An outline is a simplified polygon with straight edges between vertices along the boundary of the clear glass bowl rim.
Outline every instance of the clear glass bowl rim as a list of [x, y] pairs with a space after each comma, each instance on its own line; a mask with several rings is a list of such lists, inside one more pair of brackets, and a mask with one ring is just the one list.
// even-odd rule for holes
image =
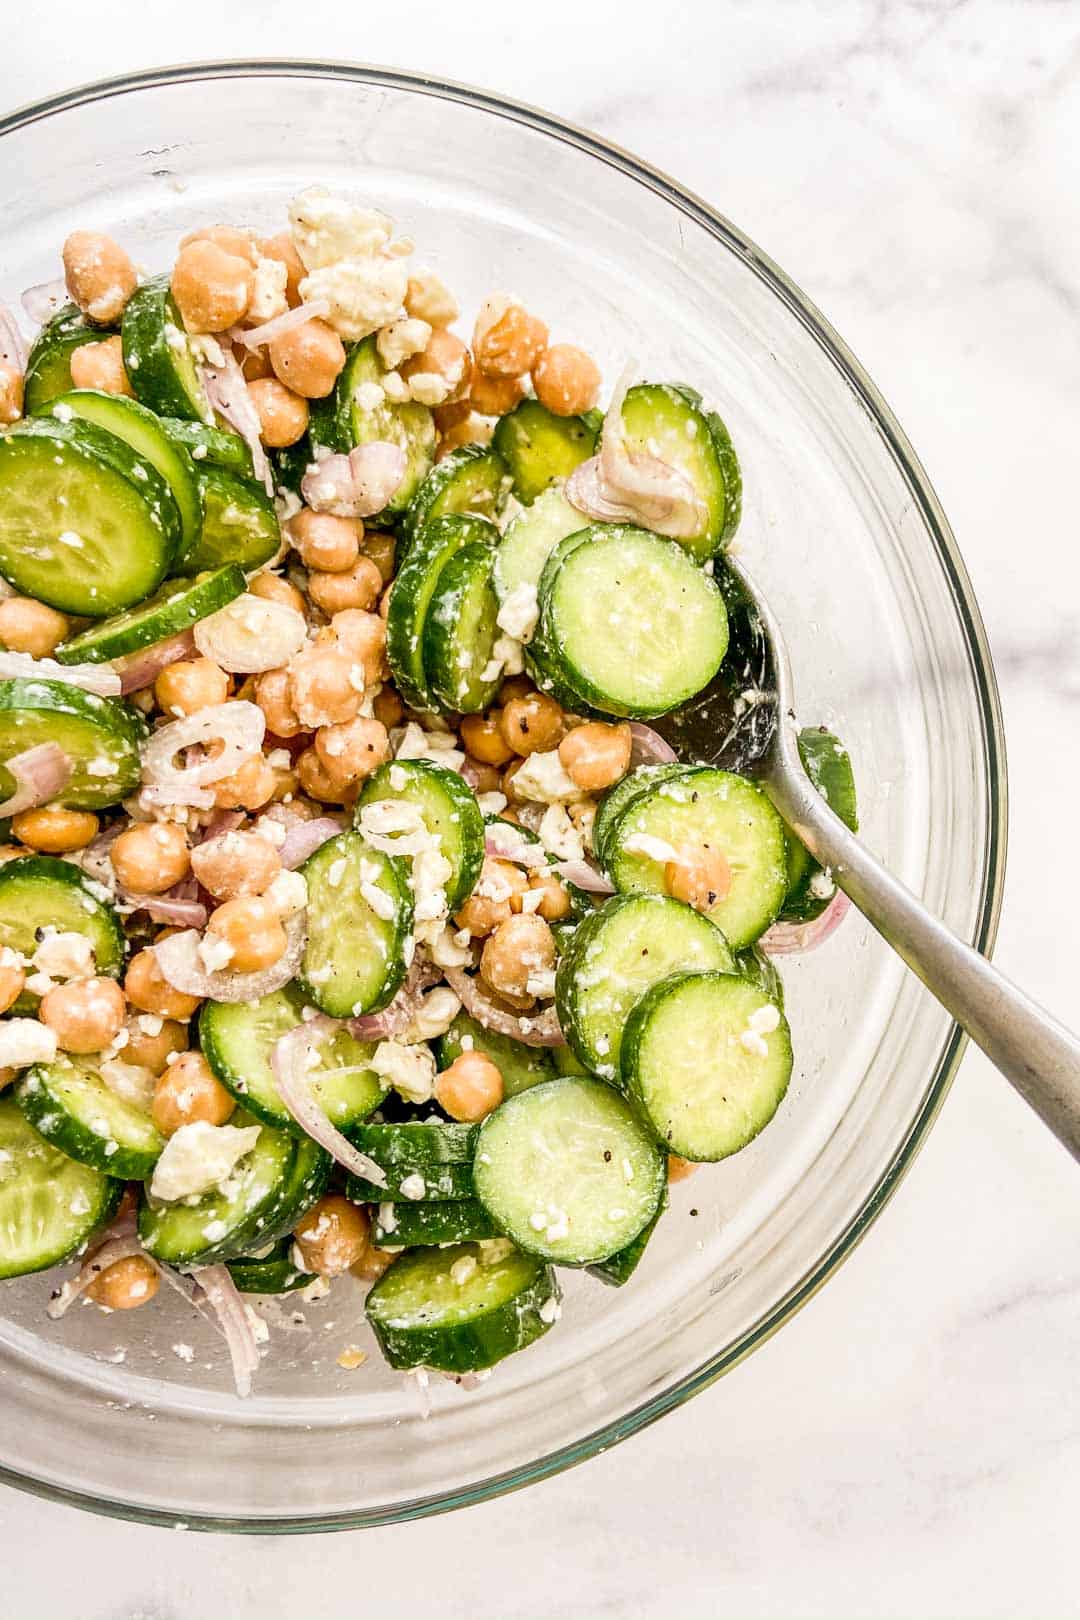
[[[1007, 767], [1000, 701], [990, 648], [971, 582], [950, 526], [929, 479], [897, 419], [855, 356], [815, 305], [762, 249], [715, 209], [667, 175], [607, 140], [532, 106], [468, 85], [394, 68], [319, 59], [236, 58], [172, 65], [104, 78], [23, 106], [0, 118], [0, 137], [76, 106], [165, 85], [232, 78], [283, 77], [325, 78], [406, 91], [457, 102], [521, 123], [623, 172], [696, 222], [742, 260], [788, 308], [860, 398], [885, 447], [901, 471], [935, 547], [969, 651], [979, 707], [987, 782], [986, 859], [973, 946], [990, 955], [997, 935], [1004, 886], [1008, 813]], [[541, 1480], [612, 1447], [692, 1398], [760, 1346], [805, 1304], [855, 1248], [886, 1205], [922, 1145], [955, 1076], [968, 1037], [954, 1023], [945, 1039], [922, 1107], [875, 1186], [834, 1244], [753, 1329], [719, 1354], [617, 1420], [538, 1460], [464, 1488], [373, 1512], [281, 1520], [243, 1520], [200, 1516], [185, 1520], [185, 1528], [246, 1533], [296, 1533], [367, 1526], [414, 1519], [475, 1504]], [[154, 1510], [58, 1488], [2, 1467], [0, 1482], [45, 1498], [125, 1520], [171, 1526], [176, 1519]]]

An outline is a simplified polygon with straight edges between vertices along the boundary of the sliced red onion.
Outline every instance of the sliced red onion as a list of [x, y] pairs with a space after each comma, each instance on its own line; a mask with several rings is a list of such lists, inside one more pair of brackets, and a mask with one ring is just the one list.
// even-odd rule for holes
[[387, 1185], [386, 1175], [376, 1162], [355, 1148], [330, 1121], [317, 1099], [310, 1084], [309, 1054], [318, 1049], [320, 1036], [327, 1037], [343, 1025], [339, 1022], [324, 1015], [300, 1024], [276, 1041], [271, 1053], [271, 1063], [279, 1096], [296, 1122], [344, 1168], [382, 1187]]
[[548, 857], [542, 846], [523, 837], [511, 822], [495, 822], [488, 825], [485, 837], [485, 853], [493, 858], [506, 860], [528, 868], [538, 868], [548, 866]]
[[225, 350], [223, 366], [205, 364], [199, 367], [201, 379], [211, 404], [236, 430], [246, 442], [251, 452], [255, 477], [263, 482], [268, 494], [273, 495], [274, 487], [270, 465], [262, 443], [260, 418], [249, 393], [246, 380], [234, 354]]
[[330, 313], [329, 300], [317, 299], [290, 309], [255, 327], [234, 330], [235, 339], [244, 347], [253, 348], [274, 342], [286, 333], [306, 324], [311, 320], [324, 317]]
[[39, 325], [43, 325], [57, 313], [70, 299], [64, 279], [55, 279], [28, 287], [21, 295], [21, 303], [27, 317]]
[[[144, 780], [150, 785], [169, 790], [202, 789], [234, 772], [261, 748], [265, 732], [265, 717], [257, 705], [243, 700], [232, 700], [221, 704], [210, 705], [189, 716], [167, 723], [156, 730], [144, 747], [142, 756]], [[179, 769], [173, 763], [175, 756], [184, 749], [220, 740], [225, 745], [215, 758], [206, 754], [196, 762]], [[175, 799], [168, 802], [191, 802]]]
[[300, 966], [306, 941], [306, 915], [302, 910], [284, 921], [288, 944], [281, 958], [269, 967], [255, 972], [207, 971], [198, 953], [201, 935], [194, 929], [182, 931], [158, 942], [152, 947], [162, 974], [173, 987], [185, 994], [230, 1003], [253, 1001], [282, 987], [294, 978]]
[[301, 650], [307, 638], [307, 624], [303, 614], [286, 604], [245, 593], [194, 625], [192, 635], [199, 653], [229, 673], [249, 674], [282, 668]]
[[457, 995], [466, 1011], [487, 1029], [507, 1035], [529, 1046], [561, 1046], [566, 1044], [558, 1020], [554, 1004], [535, 1014], [519, 1014], [498, 1005], [479, 979], [458, 968], [448, 967], [443, 970], [445, 978]]
[[167, 894], [149, 895], [121, 892], [120, 897], [123, 903], [148, 913], [153, 921], [175, 926], [199, 929], [205, 928], [208, 918], [207, 906], [197, 900], [189, 898], [171, 897]]
[[246, 819], [244, 811], [239, 810], [217, 809], [193, 840], [196, 843], [201, 843], [230, 831], [238, 829]]
[[50, 658], [36, 658], [24, 653], [0, 651], [0, 678], [30, 678], [64, 682], [100, 696], [115, 696], [121, 694], [121, 682], [115, 671], [108, 665], [81, 664], [63, 665]]
[[343, 823], [330, 817], [319, 817], [311, 820], [295, 822], [288, 830], [279, 851], [282, 866], [293, 871], [327, 841], [343, 831]]
[[153, 684], [159, 674], [173, 663], [193, 656], [196, 650], [192, 631], [190, 628], [115, 661], [111, 667], [119, 682], [118, 691], [124, 695], [144, 689]]
[[677, 760], [677, 753], [666, 740], [650, 727], [640, 722], [630, 722], [630, 729], [633, 740], [630, 761], [631, 769], [644, 765], [673, 763]]
[[774, 924], [758, 941], [760, 948], [769, 956], [792, 954], [811, 950], [822, 944], [842, 922], [852, 904], [846, 894], [838, 890], [828, 905], [818, 917], [808, 922]]
[[258, 1369], [260, 1362], [256, 1341], [244, 1302], [228, 1269], [224, 1264], [200, 1267], [194, 1274], [197, 1283], [214, 1313], [230, 1354], [237, 1396], [244, 1399], [250, 1395], [253, 1375]]
[[407, 464], [404, 450], [396, 444], [376, 440], [355, 447], [346, 454], [332, 454], [325, 457], [303, 476], [300, 491], [306, 504], [316, 511], [347, 517], [369, 517], [383, 510], [404, 479]]
[[45, 742], [11, 756], [3, 762], [4, 768], [16, 781], [16, 791], [0, 804], [0, 816], [12, 816], [47, 803], [59, 793], [71, 777], [73, 768], [71, 760], [59, 745], [53, 742]]
[[145, 814], [158, 807], [187, 806], [202, 810], [213, 810], [215, 801], [213, 789], [195, 786], [151, 785], [141, 787], [137, 796], [140, 807]]
[[20, 372], [25, 372], [28, 356], [28, 348], [13, 311], [5, 304], [0, 301], [0, 361], [15, 368]]
[[553, 863], [550, 870], [585, 892], [606, 896], [616, 893], [614, 885], [600, 872], [583, 860], [567, 860]]
[[368, 1041], [391, 1039], [405, 1032], [413, 1022], [424, 992], [442, 979], [444, 972], [426, 956], [417, 952], [405, 981], [387, 1007], [376, 1013], [349, 1019], [349, 1031], [358, 1039]]

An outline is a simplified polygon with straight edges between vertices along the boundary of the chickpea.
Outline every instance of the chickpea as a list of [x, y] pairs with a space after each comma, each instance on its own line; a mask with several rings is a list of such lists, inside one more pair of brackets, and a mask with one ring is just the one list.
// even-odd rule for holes
[[178, 661], [162, 670], [154, 683], [154, 694], [158, 705], [163, 713], [176, 717], [188, 717], [207, 707], [224, 703], [229, 697], [230, 683], [228, 674], [209, 658], [198, 657], [193, 659]]
[[610, 724], [599, 722], [588, 722], [571, 730], [558, 746], [559, 757], [567, 773], [577, 786], [587, 793], [598, 793], [620, 780], [629, 768], [633, 739], [628, 723]]
[[670, 1154], [667, 1160], [667, 1178], [670, 1185], [689, 1178], [700, 1166], [676, 1155]]
[[163, 1135], [169, 1136], [185, 1125], [203, 1121], [216, 1126], [226, 1123], [236, 1107], [233, 1097], [219, 1082], [201, 1052], [187, 1051], [161, 1073], [154, 1093], [151, 1114], [154, 1124]]
[[361, 1260], [368, 1245], [369, 1221], [365, 1210], [340, 1195], [331, 1194], [323, 1197], [304, 1215], [294, 1230], [295, 1238], [306, 1266], [320, 1277], [339, 1276]]
[[501, 923], [486, 941], [481, 958], [480, 973], [485, 982], [499, 994], [516, 997], [531, 996], [530, 983], [537, 975], [551, 971], [555, 964], [555, 942], [548, 923], [537, 915], [521, 914]]
[[252, 594], [266, 600], [274, 601], [291, 608], [302, 615], [306, 613], [306, 603], [302, 593], [287, 580], [279, 575], [267, 571], [258, 574], [249, 582], [248, 591]]
[[70, 630], [69, 620], [61, 613], [28, 597], [14, 596], [0, 601], [0, 642], [8, 651], [26, 653], [38, 659], [50, 656]]
[[369, 1244], [361, 1258], [348, 1268], [350, 1273], [359, 1280], [372, 1284], [378, 1281], [399, 1256], [388, 1250], [377, 1248]]
[[501, 715], [498, 710], [487, 714], [467, 714], [462, 719], [460, 729], [461, 741], [466, 751], [475, 759], [484, 764], [499, 766], [508, 762], [514, 755], [514, 750], [503, 735], [501, 728]]
[[[548, 922], [558, 921], [567, 915], [571, 908], [570, 894], [557, 876], [540, 871], [531, 873], [528, 882], [528, 891], [531, 895], [538, 892], [543, 896], [533, 912]], [[525, 911], [524, 896], [515, 896], [512, 902], [513, 912], [518, 913]]]
[[73, 385], [77, 388], [86, 388], [124, 397], [134, 397], [124, 364], [121, 337], [114, 336], [95, 343], [82, 344], [72, 351], [69, 364]]
[[[526, 391], [524, 379], [520, 377], [494, 378], [476, 374], [471, 383], [469, 399], [472, 409], [481, 416], [499, 416], [511, 410], [524, 398]], [[452, 430], [448, 437], [468, 426], [468, 421], [456, 430]], [[472, 435], [458, 440], [459, 443], [471, 442]]]
[[137, 284], [135, 268], [128, 254], [109, 236], [94, 231], [74, 231], [65, 239], [62, 254], [67, 290], [79, 309], [93, 321], [106, 325], [117, 322]]
[[40, 1020], [55, 1032], [60, 1049], [78, 1054], [98, 1052], [110, 1044], [123, 1025], [125, 1014], [124, 992], [115, 980], [103, 976], [59, 984], [46, 993], [40, 1002], [39, 1014]]
[[534, 692], [527, 697], [511, 699], [502, 709], [499, 725], [501, 734], [508, 747], [517, 755], [527, 756], [535, 752], [548, 752], [557, 745], [563, 729], [563, 712], [556, 701], [543, 693]]
[[386, 675], [386, 626], [379, 614], [348, 607], [332, 615], [330, 627], [335, 643], [352, 664], [361, 665], [365, 686], [373, 685]]
[[288, 767], [275, 765], [271, 766], [274, 778], [274, 786], [269, 803], [289, 801], [300, 791], [300, 785], [297, 773], [290, 762]]
[[298, 734], [303, 730], [288, 695], [288, 673], [285, 668], [265, 671], [257, 678], [254, 688], [254, 700], [262, 711], [266, 720], [267, 727], [274, 735], [286, 739]]
[[260, 419], [260, 436], [263, 443], [272, 448], [281, 448], [295, 444], [307, 430], [309, 417], [308, 402], [272, 376], [250, 382], [248, 392]]
[[420, 377], [436, 379], [434, 391], [442, 393], [442, 398], [431, 402], [441, 405], [463, 399], [468, 393], [473, 371], [472, 359], [468, 349], [462, 340], [444, 327], [433, 330], [424, 350], [410, 357], [400, 368], [401, 376], [411, 382]]
[[276, 788], [275, 772], [265, 757], [260, 754], [252, 757], [230, 775], [220, 779], [212, 785], [216, 808], [256, 810], [271, 800]]
[[458, 318], [459, 310], [457, 302], [440, 277], [432, 270], [418, 267], [408, 282], [404, 302], [407, 313], [412, 317], [424, 320], [433, 327], [446, 326]]
[[129, 1002], [139, 1010], [171, 1020], [188, 1020], [200, 1005], [200, 998], [188, 995], [174, 988], [163, 976], [152, 949], [148, 948], [137, 953], [130, 961], [124, 981], [124, 990]]
[[531, 697], [537, 690], [536, 686], [526, 674], [522, 673], [506, 677], [502, 682], [499, 689], [499, 701], [504, 705], [513, 699]]
[[470, 1122], [481, 1120], [504, 1100], [504, 1083], [500, 1069], [488, 1056], [476, 1051], [463, 1052], [436, 1078], [434, 1090], [435, 1100], [455, 1121]]
[[29, 848], [45, 854], [64, 854], [86, 847], [98, 832], [98, 818], [92, 813], [67, 809], [57, 806], [49, 806], [23, 812], [12, 819], [13, 835]]
[[254, 266], [258, 255], [253, 234], [249, 229], [225, 225], [217, 225], [198, 229], [188, 233], [181, 238], [180, 245], [181, 250], [195, 242], [210, 241], [227, 253], [247, 260]]
[[187, 875], [190, 869], [190, 854], [184, 829], [176, 823], [138, 823], [130, 827], [113, 842], [110, 851], [110, 859], [118, 880], [125, 889], [136, 894], [162, 894]]
[[240, 363], [242, 373], [246, 381], [251, 382], [271, 377], [273, 375], [268, 356], [262, 348], [246, 347], [243, 352], [243, 357]]
[[206, 890], [218, 900], [229, 900], [242, 896], [261, 895], [282, 869], [279, 853], [270, 842], [256, 833], [233, 830], [209, 839], [198, 845], [191, 851], [191, 864], [194, 874]]
[[307, 399], [323, 398], [330, 394], [345, 362], [345, 349], [339, 336], [325, 321], [316, 318], [281, 335], [269, 345], [269, 357], [274, 372], [280, 381]]
[[569, 416], [583, 413], [596, 405], [602, 376], [593, 359], [581, 349], [569, 344], [560, 344], [546, 348], [532, 367], [532, 380], [539, 402], [555, 415]]
[[15, 1067], [4, 1067], [0, 1069], [0, 1092], [3, 1092], [5, 1088], [9, 1086], [21, 1071]]
[[456, 915], [455, 922], [459, 928], [466, 928], [473, 937], [485, 937], [511, 919], [514, 899], [520, 897], [527, 889], [527, 881], [521, 869], [509, 861], [486, 857], [483, 864], [480, 877], [472, 893]]
[[288, 536], [306, 568], [322, 572], [335, 573], [350, 569], [357, 560], [364, 535], [362, 520], [339, 517], [304, 508], [288, 524]]
[[365, 534], [362, 546], [362, 554], [374, 563], [384, 584], [392, 580], [395, 569], [396, 543], [393, 532], [385, 530], [373, 530]]
[[126, 1310], [142, 1306], [154, 1298], [160, 1286], [160, 1276], [157, 1268], [149, 1257], [144, 1255], [131, 1255], [106, 1266], [85, 1291], [87, 1297], [97, 1304], [112, 1310]]
[[149, 1070], [156, 1075], [163, 1072], [171, 1055], [186, 1051], [188, 1043], [188, 1030], [178, 1021], [156, 1018], [152, 1015], [135, 1013], [127, 1018], [128, 1041], [123, 1050], [125, 1060]]
[[379, 600], [378, 614], [384, 621], [388, 619], [392, 592], [392, 583], [383, 592]]
[[376, 693], [372, 704], [374, 717], [388, 730], [401, 724], [404, 717], [404, 706], [398, 693], [392, 687], [386, 686]]
[[311, 747], [302, 752], [295, 764], [301, 786], [307, 795], [321, 804], [342, 804], [355, 795], [355, 791], [351, 785], [327, 771], [315, 748]]
[[363, 671], [354, 672], [354, 660], [337, 645], [313, 644], [295, 656], [288, 668], [287, 693], [302, 727], [310, 729], [351, 720], [357, 715], [364, 686]]
[[194, 333], [214, 333], [223, 331], [240, 321], [246, 313], [254, 288], [254, 271], [249, 259], [228, 251], [211, 240], [201, 239], [182, 247], [175, 263], [170, 282], [171, 290], [187, 330]]
[[6, 1012], [12, 1007], [24, 988], [26, 976], [25, 970], [15, 962], [7, 964], [0, 961], [0, 1013]]
[[272, 259], [285, 265], [287, 273], [286, 295], [291, 308], [301, 303], [299, 285], [307, 273], [289, 233], [285, 231], [273, 237], [260, 239], [257, 244], [258, 252], [263, 258]]
[[0, 362], [0, 424], [9, 425], [19, 420], [23, 413], [24, 401], [24, 376], [15, 366]]
[[707, 912], [729, 892], [732, 879], [731, 866], [722, 852], [708, 845], [680, 850], [677, 860], [666, 862], [664, 872], [665, 888], [670, 895], [701, 912]]
[[446, 435], [464, 423], [471, 413], [472, 405], [467, 397], [437, 407], [432, 411], [436, 429], [440, 435]]
[[323, 612], [332, 617], [342, 611], [370, 609], [376, 601], [382, 587], [382, 577], [375, 563], [366, 556], [362, 556], [345, 572], [311, 572], [308, 577], [308, 592], [311, 599]]
[[501, 774], [496, 766], [480, 762], [470, 757], [467, 761], [468, 772], [466, 778], [477, 795], [496, 792], [501, 792]]
[[333, 780], [351, 783], [368, 777], [391, 756], [387, 728], [377, 720], [358, 717], [352, 721], [325, 727], [316, 732], [314, 747], [328, 776]]
[[547, 345], [549, 331], [542, 321], [532, 316], [520, 305], [499, 294], [486, 301], [479, 312], [474, 329], [472, 346], [476, 365], [482, 376], [497, 378], [516, 378], [531, 370]]
[[287, 947], [287, 939], [279, 914], [268, 899], [251, 896], [231, 899], [220, 905], [210, 917], [206, 931], [227, 943], [233, 949], [228, 968], [240, 972], [259, 971], [272, 965], [280, 959]]

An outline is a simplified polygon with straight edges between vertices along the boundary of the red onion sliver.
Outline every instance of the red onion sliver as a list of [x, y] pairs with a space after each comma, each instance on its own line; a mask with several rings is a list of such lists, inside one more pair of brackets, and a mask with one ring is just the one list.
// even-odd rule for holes
[[252, 348], [273, 342], [283, 335], [315, 319], [324, 317], [331, 311], [328, 300], [318, 299], [299, 305], [257, 326], [246, 329], [237, 329], [234, 334], [236, 341], [245, 347]]
[[243, 437], [251, 452], [255, 476], [263, 482], [268, 494], [273, 494], [274, 488], [270, 466], [261, 438], [261, 422], [247, 388], [247, 382], [235, 357], [231, 352], [225, 350], [223, 366], [205, 364], [199, 367], [200, 376], [211, 404]]
[[281, 862], [286, 869], [294, 870], [327, 841], [341, 833], [344, 827], [341, 822], [329, 817], [318, 817], [311, 820], [295, 822], [288, 830], [279, 851]]
[[255, 972], [207, 971], [198, 953], [200, 934], [193, 929], [180, 932], [158, 942], [152, 947], [162, 974], [173, 987], [185, 994], [232, 1003], [252, 1001], [281, 988], [295, 977], [300, 965], [306, 941], [306, 913], [299, 912], [285, 920], [284, 926], [288, 939], [287, 948], [280, 959], [269, 967]]
[[70, 300], [64, 279], [55, 279], [28, 287], [21, 295], [22, 307], [27, 316], [38, 325], [43, 325]]
[[216, 1317], [230, 1354], [237, 1396], [244, 1399], [250, 1395], [253, 1375], [259, 1368], [258, 1348], [245, 1305], [228, 1269], [224, 1264], [198, 1268], [194, 1275]]
[[119, 680], [119, 692], [124, 695], [144, 689], [153, 684], [159, 674], [171, 664], [194, 655], [195, 649], [192, 629], [187, 629], [114, 662], [112, 668]]
[[20, 372], [25, 372], [28, 356], [28, 348], [13, 311], [5, 304], [0, 302], [0, 361], [13, 367]]
[[607, 896], [616, 893], [614, 885], [601, 873], [585, 861], [567, 860], [554, 863], [549, 870], [587, 893]]
[[666, 740], [650, 727], [640, 722], [630, 722], [630, 729], [633, 741], [630, 762], [631, 769], [644, 765], [673, 763], [677, 760], [677, 753]]
[[105, 1269], [118, 1261], [143, 1252], [137, 1233], [137, 1219], [134, 1205], [117, 1216], [101, 1236], [101, 1240], [92, 1252], [85, 1258], [77, 1275], [65, 1281], [46, 1306], [47, 1315], [54, 1320], [61, 1318], [76, 1299], [80, 1297]]
[[479, 979], [458, 968], [449, 967], [444, 970], [445, 978], [459, 998], [465, 1010], [487, 1029], [507, 1035], [529, 1046], [560, 1046], [566, 1044], [553, 1004], [537, 1014], [519, 1014], [498, 1006], [491, 998]]
[[377, 1013], [358, 1016], [349, 1020], [349, 1030], [357, 1039], [369, 1041], [391, 1039], [407, 1030], [414, 1020], [423, 992], [441, 980], [443, 973], [427, 956], [417, 953], [405, 981], [389, 1005]]
[[83, 663], [65, 666], [50, 658], [36, 658], [24, 653], [0, 651], [0, 678], [29, 678], [63, 682], [101, 696], [115, 696], [121, 693], [121, 683], [115, 671], [107, 664], [97, 665]]
[[65, 752], [54, 742], [41, 743], [10, 757], [3, 762], [5, 770], [16, 780], [16, 791], [0, 804], [0, 816], [12, 816], [45, 804], [61, 791], [72, 775], [72, 762]]
[[369, 517], [383, 510], [404, 479], [407, 465], [404, 450], [396, 444], [375, 440], [355, 447], [347, 454], [332, 454], [317, 462], [304, 476], [301, 483], [301, 494], [306, 504], [314, 510], [347, 517]]
[[542, 846], [524, 838], [512, 823], [495, 822], [489, 825], [485, 838], [485, 853], [493, 858], [505, 860], [529, 868], [545, 867], [548, 863], [548, 856]]
[[775, 923], [758, 941], [759, 947], [769, 956], [792, 954], [812, 950], [824, 942], [842, 922], [851, 906], [850, 899], [841, 891], [837, 891], [830, 903], [816, 919], [802, 923]]
[[174, 926], [199, 929], [205, 928], [208, 918], [207, 906], [197, 900], [184, 898], [171, 898], [167, 895], [146, 895], [126, 893], [120, 895], [123, 903], [148, 913], [153, 921]]
[[330, 1034], [342, 1026], [338, 1021], [322, 1016], [297, 1026], [276, 1041], [271, 1053], [271, 1063], [279, 1096], [291, 1115], [307, 1134], [327, 1151], [340, 1164], [351, 1172], [385, 1188], [387, 1176], [377, 1163], [354, 1147], [329, 1120], [314, 1094], [309, 1082], [308, 1055], [318, 1044], [317, 1036]]

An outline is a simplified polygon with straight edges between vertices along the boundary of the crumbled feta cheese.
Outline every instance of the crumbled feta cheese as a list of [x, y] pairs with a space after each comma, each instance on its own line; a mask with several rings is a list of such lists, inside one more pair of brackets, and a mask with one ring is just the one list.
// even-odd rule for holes
[[256, 260], [252, 293], [246, 313], [247, 320], [253, 324], [267, 321], [285, 312], [288, 307], [287, 290], [288, 271], [286, 265], [281, 261], [260, 256]]
[[538, 827], [538, 835], [544, 848], [560, 860], [583, 860], [585, 855], [585, 843], [581, 831], [575, 826], [563, 804], [551, 804], [545, 812]]
[[208, 931], [201, 939], [197, 948], [197, 953], [207, 972], [215, 972], [227, 968], [234, 955], [233, 946], [222, 936]]
[[393, 1233], [397, 1228], [398, 1224], [394, 1204], [390, 1202], [381, 1202], [378, 1206], [378, 1224], [385, 1233]]
[[226, 1125], [215, 1126], [202, 1120], [180, 1127], [168, 1140], [154, 1170], [150, 1186], [152, 1196], [168, 1202], [203, 1193], [221, 1184], [233, 1172], [240, 1160], [253, 1150], [261, 1131], [261, 1126], [237, 1127]]
[[437, 372], [415, 372], [410, 376], [408, 383], [410, 398], [431, 408], [437, 407], [447, 401], [456, 384]]
[[94, 953], [89, 939], [86, 935], [73, 931], [48, 932], [38, 946], [32, 959], [34, 968], [57, 979], [78, 979], [92, 976], [94, 972]]
[[411, 274], [406, 291], [405, 306], [409, 315], [419, 318], [433, 327], [447, 326], [457, 319], [460, 312], [458, 304], [440, 277], [432, 270], [416, 266]]
[[379, 1042], [369, 1066], [407, 1101], [422, 1103], [429, 1101], [434, 1094], [435, 1064], [434, 1056], [425, 1045], [407, 1045], [394, 1040]]
[[402, 1040], [408, 1044], [434, 1039], [448, 1031], [462, 1004], [456, 994], [446, 986], [438, 986], [422, 997], [412, 1021]]
[[477, 801], [481, 810], [485, 817], [499, 815], [506, 807], [508, 800], [503, 792], [491, 791], [477, 795]]
[[254, 833], [261, 837], [276, 849], [280, 849], [287, 837], [287, 829], [283, 822], [276, 818], [269, 815], [262, 815], [255, 822], [252, 829]]
[[529, 995], [542, 999], [549, 999], [555, 995], [555, 974], [553, 969], [538, 969], [528, 974], [526, 988]]
[[524, 654], [522, 642], [504, 632], [495, 641], [492, 647], [492, 661], [498, 662], [506, 676], [511, 676], [522, 673], [524, 669]]
[[353, 204], [332, 195], [325, 187], [312, 186], [292, 200], [288, 210], [293, 241], [304, 266], [309, 271], [333, 265], [342, 258], [373, 255], [384, 250], [390, 241], [391, 221], [378, 211]]
[[452, 1264], [450, 1270], [450, 1276], [455, 1285], [459, 1287], [465, 1286], [478, 1271], [478, 1261], [474, 1255], [463, 1255]]
[[396, 910], [396, 904], [393, 896], [374, 882], [361, 882], [360, 887], [360, 894], [377, 918], [389, 921], [394, 917]]
[[225, 355], [219, 342], [215, 336], [208, 334], [189, 334], [187, 340], [188, 348], [196, 360], [215, 366], [225, 366]]
[[641, 854], [652, 860], [663, 863], [673, 862], [679, 859], [678, 851], [668, 842], [658, 837], [642, 832], [635, 832], [624, 840], [622, 846], [624, 852], [630, 854]]
[[410, 399], [409, 385], [397, 371], [387, 371], [382, 378], [382, 390], [387, 400], [394, 404], [404, 404]]
[[557, 1321], [561, 1315], [561, 1307], [559, 1301], [552, 1295], [540, 1305], [538, 1313], [540, 1320], [549, 1325]]
[[836, 892], [836, 886], [829, 872], [825, 870], [819, 870], [813, 874], [808, 885], [810, 893], [817, 899], [826, 900], [831, 898]]
[[400, 1183], [400, 1191], [403, 1197], [411, 1201], [421, 1201], [426, 1197], [427, 1189], [426, 1182], [422, 1175], [413, 1173], [403, 1179]]
[[378, 332], [376, 345], [380, 359], [387, 370], [395, 370], [407, 359], [425, 349], [431, 336], [432, 327], [426, 322], [413, 316], [393, 321]]
[[466, 929], [456, 933], [449, 926], [444, 926], [431, 942], [429, 947], [431, 956], [436, 965], [443, 968], [469, 966], [472, 960], [471, 939]]
[[536, 752], [527, 756], [514, 775], [514, 792], [519, 798], [547, 804], [571, 803], [587, 796], [569, 776], [556, 749], [546, 752]]
[[282, 918], [291, 916], [304, 909], [308, 902], [308, 896], [306, 879], [300, 871], [282, 869], [276, 875], [264, 892], [263, 898], [267, 900], [275, 907]]
[[768, 1055], [768, 1046], [762, 1035], [752, 1028], [748, 1027], [739, 1034], [739, 1040], [744, 1049], [756, 1056], [764, 1057]]
[[33, 1018], [13, 1017], [0, 1022], [0, 1068], [21, 1068], [40, 1062], [49, 1063], [55, 1059], [57, 1052], [57, 1037], [52, 1029]]
[[520, 642], [527, 643], [534, 633], [539, 615], [537, 588], [529, 582], [521, 582], [510, 592], [501, 605], [496, 620], [498, 626]]
[[455, 737], [451, 733], [426, 731], [415, 722], [410, 722], [403, 728], [393, 733], [394, 752], [396, 759], [425, 759], [451, 769], [459, 771], [464, 763], [464, 752], [455, 747]]
[[408, 279], [407, 268], [401, 261], [380, 256], [341, 258], [332, 264], [312, 270], [299, 284], [302, 301], [325, 300], [329, 307], [326, 320], [345, 341], [359, 341], [395, 320], [401, 314]]
[[99, 1063], [98, 1072], [109, 1089], [120, 1098], [146, 1113], [150, 1113], [157, 1082], [157, 1078], [152, 1070], [142, 1066], [125, 1062], [117, 1058], [110, 1058]]
[[172, 1348], [175, 1355], [185, 1363], [189, 1363], [193, 1362], [195, 1353], [192, 1346], [183, 1342], [177, 1342]]

